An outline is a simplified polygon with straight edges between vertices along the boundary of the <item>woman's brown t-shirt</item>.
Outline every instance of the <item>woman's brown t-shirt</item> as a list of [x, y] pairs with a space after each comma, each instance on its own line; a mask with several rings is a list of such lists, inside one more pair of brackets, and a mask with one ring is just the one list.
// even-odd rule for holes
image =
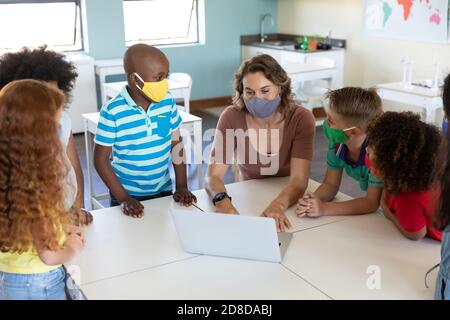
[[218, 122], [211, 157], [211, 162], [230, 164], [237, 163], [240, 169], [241, 175], [244, 180], [265, 178], [269, 176], [289, 176], [291, 159], [297, 158], [311, 161], [313, 156], [313, 150], [315, 131], [315, 121], [314, 117], [310, 111], [300, 106], [291, 111], [286, 115], [279, 152], [269, 155], [258, 153], [250, 142], [249, 133], [253, 130], [248, 130], [246, 118], [246, 112], [241, 110], [235, 106], [229, 106], [223, 112]]

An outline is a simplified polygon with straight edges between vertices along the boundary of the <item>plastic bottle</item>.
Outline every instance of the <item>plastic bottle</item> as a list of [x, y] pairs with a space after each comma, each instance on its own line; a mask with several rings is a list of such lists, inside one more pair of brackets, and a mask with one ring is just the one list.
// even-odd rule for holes
[[308, 45], [308, 39], [305, 35], [303, 38], [302, 49], [304, 50], [308, 50], [309, 46]]
[[440, 72], [439, 63], [435, 60], [434, 59], [433, 66], [433, 77], [432, 86], [432, 90], [437, 91], [439, 90], [439, 78]]
[[408, 65], [407, 81], [406, 86], [408, 88], [412, 88], [412, 74], [414, 61], [411, 59], [410, 58]]
[[331, 30], [330, 30], [327, 35], [325, 42], [326, 43], [326, 47], [327, 51], [329, 49], [331, 49]]
[[403, 57], [401, 61], [401, 63], [403, 67], [402, 86], [405, 88], [410, 88], [412, 84], [411, 85], [412, 79], [412, 64], [413, 62], [410, 57]]

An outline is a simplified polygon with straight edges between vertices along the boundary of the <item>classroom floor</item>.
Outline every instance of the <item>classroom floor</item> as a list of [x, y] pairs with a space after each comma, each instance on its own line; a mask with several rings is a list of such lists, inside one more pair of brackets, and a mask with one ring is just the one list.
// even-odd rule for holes
[[[322, 127], [317, 127], [315, 145], [314, 158], [311, 171], [311, 179], [318, 181], [322, 181], [325, 173], [326, 165], [326, 157], [327, 143], [322, 131]], [[78, 133], [75, 137], [75, 143], [81, 163], [84, 174], [85, 190], [85, 204], [88, 205], [88, 189], [86, 163], [86, 157], [84, 135]], [[344, 174], [341, 186], [341, 191], [353, 197], [358, 197], [363, 194], [360, 190], [357, 182]], [[209, 129], [214, 129], [217, 123], [219, 114], [218, 112], [194, 112], [193, 114], [202, 118], [202, 126], [203, 132]], [[107, 192], [107, 189], [100, 178], [95, 171], [93, 181], [94, 189], [96, 194]], [[195, 189], [197, 189], [197, 166], [193, 165], [188, 169], [189, 185]], [[234, 178], [230, 169], [225, 178], [225, 184], [234, 182]], [[203, 151], [211, 143], [207, 141], [203, 143]], [[203, 174], [205, 174], [207, 165], [203, 163]], [[109, 206], [109, 201], [104, 201], [102, 205]]]

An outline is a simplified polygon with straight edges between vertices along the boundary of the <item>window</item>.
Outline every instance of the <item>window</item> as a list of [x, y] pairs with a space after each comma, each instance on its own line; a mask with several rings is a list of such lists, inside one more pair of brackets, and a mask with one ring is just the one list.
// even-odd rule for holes
[[4, 51], [15, 50], [24, 46], [33, 47], [37, 47], [45, 44], [51, 49], [58, 51], [74, 51], [83, 49], [79, 0], [62, 0], [58, 1], [46, 0], [27, 0], [9, 1], [0, 1], [0, 28], [1, 32], [0, 41], [0, 50]]
[[126, 45], [130, 46], [137, 43], [142, 42], [152, 45], [164, 45], [193, 44], [203, 42], [202, 38], [203, 30], [199, 27], [203, 24], [198, 21], [203, 19], [203, 14], [199, 14], [203, 8], [203, 0], [124, 0], [124, 16]]

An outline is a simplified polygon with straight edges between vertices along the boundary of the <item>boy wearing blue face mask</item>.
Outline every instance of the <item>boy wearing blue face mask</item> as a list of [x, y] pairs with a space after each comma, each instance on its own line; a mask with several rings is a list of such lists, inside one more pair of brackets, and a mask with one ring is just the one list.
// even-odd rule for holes
[[[316, 217], [326, 215], [346, 215], [372, 213], [378, 209], [382, 192], [382, 182], [370, 172], [366, 164], [366, 149], [368, 142], [366, 136], [366, 129], [370, 121], [382, 113], [381, 99], [375, 91], [354, 87], [347, 87], [329, 92], [327, 96], [329, 103], [327, 110], [327, 119], [324, 123], [324, 132], [329, 144], [327, 155], [327, 169], [324, 181], [314, 193], [308, 193], [299, 200], [296, 212], [298, 216]], [[359, 182], [361, 190], [365, 191], [367, 196], [343, 202], [331, 202], [339, 191], [343, 171]]]
[[[110, 190], [111, 200], [111, 206], [121, 205], [123, 212], [127, 215], [134, 217], [142, 217], [144, 208], [140, 201], [172, 195], [172, 183], [169, 171], [169, 161], [172, 157], [176, 181], [174, 200], [188, 206], [197, 201], [195, 197], [188, 189], [187, 184], [186, 165], [184, 159], [183, 148], [181, 144], [174, 149], [176, 145], [181, 143], [179, 128], [181, 124], [181, 118], [174, 100], [168, 91], [168, 83], [169, 63], [166, 57], [159, 49], [143, 44], [138, 44], [129, 48], [124, 57], [124, 67], [127, 75], [128, 85], [123, 88], [120, 94], [109, 102], [101, 109], [99, 123], [95, 140], [94, 163], [99, 175]], [[110, 162], [111, 151], [113, 156], [112, 162]]]

